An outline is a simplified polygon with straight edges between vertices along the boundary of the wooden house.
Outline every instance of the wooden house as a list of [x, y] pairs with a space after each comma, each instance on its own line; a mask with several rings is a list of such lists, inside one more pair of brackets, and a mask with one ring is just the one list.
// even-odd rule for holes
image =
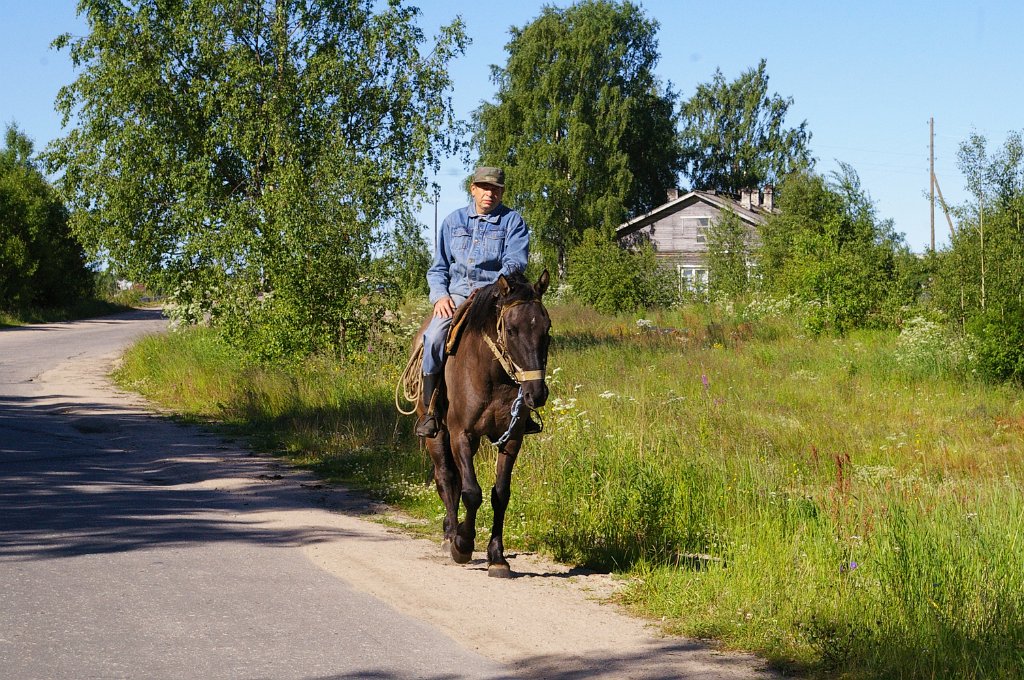
[[634, 218], [619, 226], [616, 231], [616, 239], [628, 245], [648, 241], [653, 245], [656, 254], [665, 266], [673, 268], [691, 286], [701, 287], [706, 285], [708, 272], [706, 261], [707, 248], [706, 232], [727, 208], [736, 214], [747, 228], [751, 244], [756, 246], [758, 238], [758, 226], [765, 222], [769, 214], [775, 212], [772, 187], [767, 187], [762, 191], [753, 190], [741, 192], [739, 200], [713, 191], [691, 191], [681, 195], [677, 189], [669, 190], [668, 201], [645, 214]]

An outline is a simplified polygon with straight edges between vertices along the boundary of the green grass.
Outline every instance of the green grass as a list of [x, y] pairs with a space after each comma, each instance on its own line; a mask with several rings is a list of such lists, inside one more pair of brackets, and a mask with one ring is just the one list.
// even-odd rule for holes
[[[1024, 449], [1024, 405], [1019, 389], [984, 385], [950, 368], [921, 370], [908, 366], [892, 332], [856, 333], [841, 339], [807, 337], [786, 314], [753, 320], [712, 308], [694, 308], [655, 315], [644, 330], [634, 317], [607, 317], [576, 307], [555, 306], [545, 433], [529, 439], [515, 470], [505, 543], [512, 550], [540, 550], [567, 562], [623, 572], [631, 578], [621, 600], [640, 614], [660, 620], [669, 632], [719, 639], [726, 646], [757, 651], [780, 666], [828, 677], [1018, 677], [1024, 674], [1024, 551], [1021, 453]], [[442, 507], [428, 480], [430, 466], [411, 435], [412, 419], [395, 413], [392, 391], [406, 359], [397, 351], [343, 364], [319, 360], [285, 370], [247, 367], [206, 330], [147, 339], [128, 354], [120, 380], [189, 416], [221, 422], [254, 437], [260, 445], [334, 480], [356, 486], [428, 520], [439, 536]], [[483, 444], [477, 470], [485, 490], [493, 479], [494, 448]], [[486, 502], [478, 526], [491, 522]]]

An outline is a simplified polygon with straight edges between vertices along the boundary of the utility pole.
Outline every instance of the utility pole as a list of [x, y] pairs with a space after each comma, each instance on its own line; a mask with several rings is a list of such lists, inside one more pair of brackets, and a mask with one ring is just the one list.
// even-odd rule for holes
[[432, 258], [436, 254], [437, 250], [438, 234], [438, 207], [440, 187], [438, 183], [434, 181], [433, 186], [434, 222], [433, 237], [433, 250], [431, 254]]
[[929, 192], [930, 210], [930, 233], [931, 239], [930, 243], [932, 252], [935, 252], [935, 191], [936, 181], [934, 169], [934, 117], [929, 118], [930, 142], [930, 188]]

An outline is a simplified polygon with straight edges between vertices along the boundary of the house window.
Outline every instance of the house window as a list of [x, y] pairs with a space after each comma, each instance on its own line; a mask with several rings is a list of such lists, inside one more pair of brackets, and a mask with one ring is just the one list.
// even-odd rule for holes
[[702, 244], [706, 243], [706, 231], [710, 224], [710, 217], [702, 217], [686, 216], [682, 218], [685, 226], [684, 229], [688, 232], [692, 227], [695, 237], [696, 243]]
[[677, 265], [677, 271], [681, 280], [690, 288], [706, 287], [708, 279], [708, 273], [707, 269], [701, 267], [681, 265]]

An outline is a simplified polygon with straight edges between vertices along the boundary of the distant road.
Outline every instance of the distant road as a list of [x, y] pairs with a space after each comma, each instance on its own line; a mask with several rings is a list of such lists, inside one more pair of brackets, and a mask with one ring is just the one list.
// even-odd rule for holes
[[463, 647], [441, 632], [402, 613], [315, 565], [307, 555], [312, 546], [339, 539], [339, 532], [327, 525], [281, 521], [275, 518], [310, 505], [311, 491], [272, 481], [288, 474], [264, 459], [255, 459], [215, 438], [147, 414], [143, 404], [129, 395], [116, 396], [102, 377], [122, 348], [143, 334], [162, 331], [167, 325], [157, 311], [138, 311], [90, 321], [49, 324], [0, 331], [0, 678], [377, 678], [512, 678], [505, 668]]

